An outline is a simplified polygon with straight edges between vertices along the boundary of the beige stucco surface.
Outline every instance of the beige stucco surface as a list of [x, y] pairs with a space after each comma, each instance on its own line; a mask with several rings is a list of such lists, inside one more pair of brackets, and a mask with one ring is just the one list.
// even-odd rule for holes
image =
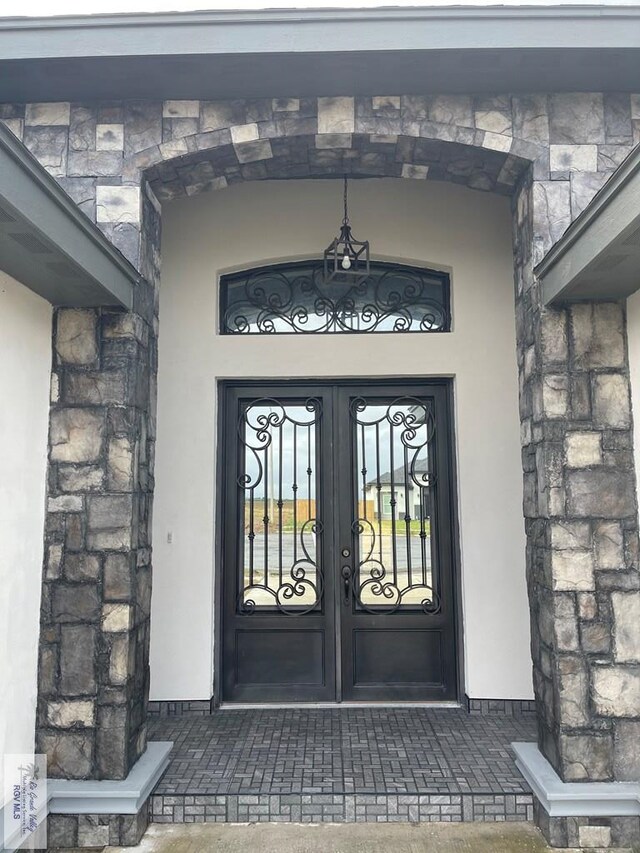
[[[33, 753], [37, 689], [37, 659], [42, 566], [51, 353], [51, 305], [6, 274], [0, 272], [0, 669], [4, 688], [0, 693], [0, 758], [6, 753]], [[0, 791], [2, 790], [3, 763], [0, 759]]]
[[151, 627], [151, 699], [202, 699], [211, 696], [213, 667], [213, 604], [217, 394], [216, 381], [229, 378], [346, 377], [454, 377], [466, 693], [475, 698], [530, 698], [531, 692], [528, 607], [526, 598], [510, 213], [508, 200], [447, 184], [372, 178], [352, 183], [350, 198], [354, 234], [371, 240], [372, 256], [451, 270], [452, 282], [453, 332], [445, 335], [219, 336], [217, 278], [220, 272], [298, 257], [315, 257], [331, 239], [341, 219], [341, 184], [331, 180], [249, 183], [167, 204], [163, 208], [162, 278], [160, 312], [158, 423], [154, 517], [154, 578]]

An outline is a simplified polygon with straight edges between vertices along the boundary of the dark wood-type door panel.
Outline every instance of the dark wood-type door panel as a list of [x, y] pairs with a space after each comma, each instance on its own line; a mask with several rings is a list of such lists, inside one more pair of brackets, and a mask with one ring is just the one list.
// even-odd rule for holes
[[451, 700], [456, 698], [455, 622], [450, 481], [450, 438], [446, 387], [409, 384], [380, 387], [368, 385], [340, 387], [337, 392], [337, 413], [339, 442], [337, 464], [340, 475], [337, 533], [341, 561], [342, 601], [340, 608], [342, 688], [343, 700]]
[[335, 633], [334, 580], [330, 567], [333, 550], [333, 523], [324, 519], [333, 489], [333, 468], [324, 461], [332, 458], [332, 389], [326, 387], [262, 386], [229, 388], [226, 395], [225, 464], [223, 570], [223, 698], [234, 701], [331, 701], [335, 699]]
[[451, 700], [457, 697], [449, 390], [444, 383], [351, 384], [243, 384], [226, 388], [222, 459], [225, 467], [222, 490], [224, 527], [222, 554], [223, 628], [223, 700], [236, 702], [399, 701]]

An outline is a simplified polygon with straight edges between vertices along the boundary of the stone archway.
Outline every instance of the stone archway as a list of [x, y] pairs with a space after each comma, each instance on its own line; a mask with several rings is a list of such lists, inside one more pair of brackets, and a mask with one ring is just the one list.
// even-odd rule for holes
[[[533, 267], [612, 171], [612, 163], [595, 159], [587, 180], [578, 145], [549, 145], [546, 96], [446, 97], [412, 95], [217, 102], [174, 101], [127, 105], [124, 115], [124, 155], [95, 186], [97, 224], [142, 272], [132, 314], [109, 310], [57, 312], [55, 372], [61, 391], [52, 404], [49, 502], [46, 540], [50, 558], [45, 578], [42, 622], [38, 745], [52, 756], [52, 772], [74, 778], [123, 778], [145, 749], [151, 562], [149, 520], [153, 484], [157, 303], [160, 269], [161, 201], [245, 180], [342, 175], [447, 180], [513, 198], [514, 265], [529, 595], [532, 624], [532, 648], [541, 750], [564, 780], [612, 781], [628, 735], [618, 719], [627, 716], [614, 695], [625, 676], [612, 648], [617, 596], [638, 573], [632, 557], [637, 536], [635, 485], [623, 451], [631, 446], [630, 413], [611, 411], [611, 396], [629, 396], [623, 313], [618, 305], [603, 304], [549, 309], [543, 306]], [[58, 711], [81, 691], [86, 728], [72, 731]], [[583, 435], [597, 436], [597, 456], [573, 456], [580, 464], [567, 464], [567, 453]], [[92, 342], [82, 359], [62, 346], [60, 317], [66, 331]], [[68, 467], [79, 465], [94, 485], [61, 486]], [[594, 661], [587, 629], [599, 624], [607, 639]], [[603, 590], [594, 580], [597, 568], [618, 571]], [[87, 161], [79, 176], [101, 168]], [[613, 539], [620, 544], [614, 552], [600, 544]]]
[[[528, 126], [523, 106], [513, 121], [499, 98], [494, 108], [474, 113], [468, 96], [425, 97], [423, 96], [362, 98], [348, 97], [217, 102], [165, 101], [162, 121], [146, 104], [132, 106], [130, 153], [126, 151], [120, 180], [111, 186], [105, 177], [97, 188], [97, 222], [132, 261], [139, 257], [134, 244], [142, 222], [137, 197], [140, 186], [149, 186], [159, 202], [219, 188], [238, 181], [332, 176], [346, 174], [365, 177], [379, 176], [451, 181], [477, 189], [512, 196], [516, 185], [531, 164], [544, 161], [546, 152], [535, 127], [536, 104], [529, 106], [533, 131], [531, 138], [513, 136], [513, 124]], [[143, 145], [155, 137], [154, 145]]]

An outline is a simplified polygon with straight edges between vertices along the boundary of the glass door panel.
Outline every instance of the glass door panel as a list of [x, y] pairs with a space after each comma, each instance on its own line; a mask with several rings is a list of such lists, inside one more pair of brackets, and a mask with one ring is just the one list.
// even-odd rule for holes
[[434, 426], [430, 403], [413, 398], [399, 398], [389, 403], [368, 402], [362, 397], [351, 401], [350, 411], [354, 423], [357, 452], [358, 491], [356, 527], [359, 559], [354, 588], [358, 606], [373, 612], [391, 612], [400, 608], [423, 609], [426, 613], [438, 610], [437, 581], [433, 546], [435, 531], [431, 505], [435, 476], [432, 447]]

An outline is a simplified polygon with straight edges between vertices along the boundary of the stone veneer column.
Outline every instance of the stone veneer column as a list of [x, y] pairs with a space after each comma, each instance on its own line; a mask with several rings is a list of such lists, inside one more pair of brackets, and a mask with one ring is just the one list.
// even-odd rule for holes
[[[534, 682], [538, 709], [539, 747], [563, 781], [640, 781], [640, 578], [638, 572], [638, 529], [625, 311], [620, 303], [585, 303], [542, 309], [539, 287], [533, 276], [528, 248], [533, 214], [530, 186], [524, 186], [515, 210], [518, 291], [517, 312], [528, 580], [531, 615]], [[625, 846], [640, 841], [640, 818], [551, 818], [538, 806], [536, 819], [554, 846]]]
[[[0, 116], [129, 260], [138, 265], [140, 233], [144, 242], [141, 271], [148, 281], [157, 282], [158, 217], [149, 194], [139, 192], [146, 179], [161, 200], [188, 196], [244, 180], [350, 174], [454, 181], [471, 187], [515, 196], [516, 300], [532, 645], [542, 750], [565, 780], [640, 778], [636, 743], [640, 710], [636, 614], [638, 608], [637, 531], [624, 318], [619, 305], [596, 305], [544, 310], [533, 268], [629, 153], [640, 134], [640, 94], [562, 93], [517, 95], [412, 95], [323, 98], [273, 98], [225, 101], [176, 100], [94, 104], [47, 103], [0, 105]], [[53, 410], [77, 409], [70, 417], [95, 419], [69, 428], [70, 446], [97, 429], [99, 447], [88, 461], [52, 460], [49, 578], [45, 580], [40, 738], [47, 737], [64, 770], [74, 763], [89, 775], [99, 775], [95, 728], [82, 722], [69, 729], [48, 722], [48, 701], [88, 700], [93, 725], [99, 708], [119, 709], [126, 724], [127, 760], [137, 754], [134, 703], [115, 702], [126, 690], [107, 681], [113, 640], [136, 632], [105, 632], [101, 607], [125, 602], [103, 600], [108, 557], [129, 553], [132, 565], [144, 551], [134, 530], [143, 512], [135, 497], [149, 495], [140, 483], [121, 491], [109, 484], [109, 450], [112, 440], [130, 434], [113, 428], [115, 412], [140, 414], [129, 440], [143, 427], [144, 393], [134, 380], [134, 358], [125, 365], [127, 402], [106, 398], [109, 346], [103, 331], [94, 360], [61, 363], [61, 398]], [[89, 626], [95, 635], [94, 690], [61, 695], [57, 656], [64, 657], [63, 626]], [[96, 546], [96, 527], [109, 521], [91, 502], [99, 496], [108, 512], [131, 522], [131, 544], [120, 549]], [[73, 580], [65, 558], [74, 552], [97, 556], [96, 576]], [[578, 843], [577, 822], [546, 823], [558, 843]], [[87, 473], [95, 466], [96, 484], [74, 490], [65, 484], [66, 470]], [[609, 822], [613, 841], [640, 834], [637, 820]], [[147, 665], [144, 656], [128, 669], [130, 684]], [[136, 308], [150, 332], [153, 310], [150, 306]], [[139, 626], [139, 605], [131, 601], [132, 626]], [[76, 596], [73, 622], [62, 612]], [[533, 162], [532, 173], [517, 191], [524, 170]], [[91, 384], [84, 375], [102, 378]]]
[[[57, 779], [124, 779], [146, 748], [146, 711], [149, 681], [149, 627], [151, 584], [151, 514], [155, 408], [156, 343], [154, 288], [143, 279], [138, 285], [133, 313], [112, 309], [58, 309], [54, 314], [48, 486], [41, 624], [39, 687], [36, 749], [47, 754], [49, 776]], [[137, 843], [147, 824], [146, 806], [138, 816], [51, 816], [50, 845], [63, 847]], [[150, 231], [147, 249], [159, 242], [159, 218], [152, 207], [146, 218]], [[149, 280], [157, 279], [154, 252], [142, 261]]]

